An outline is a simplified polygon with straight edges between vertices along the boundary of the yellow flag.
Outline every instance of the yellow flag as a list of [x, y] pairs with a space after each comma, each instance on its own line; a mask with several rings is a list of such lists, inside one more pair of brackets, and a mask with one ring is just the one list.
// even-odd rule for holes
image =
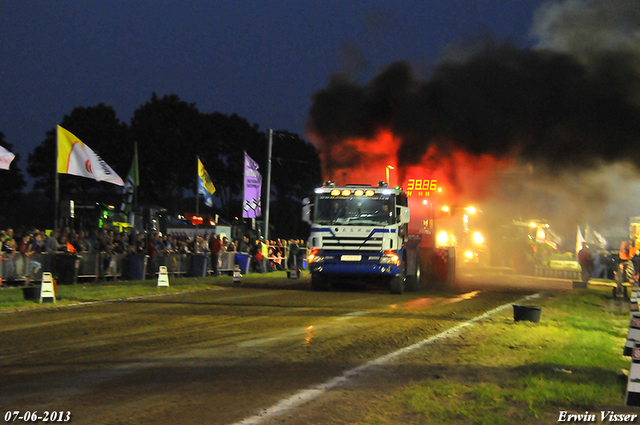
[[202, 163], [198, 157], [198, 193], [203, 195], [204, 199], [206, 205], [210, 207], [213, 205], [212, 196], [211, 196], [216, 190], [216, 189], [208, 173], [205, 169]]
[[58, 137], [58, 160], [57, 167], [58, 173], [70, 174], [107, 182], [121, 186], [124, 186], [124, 182], [106, 162], [105, 162], [86, 145], [70, 132], [58, 125], [57, 139]]

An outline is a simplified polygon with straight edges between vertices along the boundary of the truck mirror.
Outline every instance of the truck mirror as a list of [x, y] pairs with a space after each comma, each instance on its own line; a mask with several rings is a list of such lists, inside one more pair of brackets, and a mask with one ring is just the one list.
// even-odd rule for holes
[[408, 207], [399, 206], [397, 209], [396, 213], [400, 223], [405, 224], [409, 223], [410, 221], [410, 210]]
[[313, 204], [308, 203], [303, 205], [302, 210], [302, 220], [307, 223], [311, 224], [312, 222], [312, 216]]

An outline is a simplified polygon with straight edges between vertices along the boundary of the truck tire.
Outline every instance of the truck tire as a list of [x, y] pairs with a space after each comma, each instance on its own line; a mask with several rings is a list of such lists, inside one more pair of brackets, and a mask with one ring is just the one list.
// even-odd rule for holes
[[403, 258], [400, 275], [391, 279], [390, 286], [390, 290], [392, 294], [403, 294], [405, 289], [406, 273], [406, 259]]
[[311, 286], [313, 291], [327, 291], [329, 288], [329, 281], [325, 278], [318, 275], [312, 274], [311, 279]]
[[406, 283], [407, 291], [414, 292], [418, 292], [421, 288], [421, 273], [420, 258], [418, 254], [416, 261], [416, 269], [414, 274], [412, 274], [406, 278]]

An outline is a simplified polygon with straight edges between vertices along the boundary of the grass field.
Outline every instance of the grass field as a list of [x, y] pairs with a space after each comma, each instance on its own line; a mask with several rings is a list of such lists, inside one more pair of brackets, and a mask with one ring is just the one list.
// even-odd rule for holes
[[576, 414], [593, 413], [599, 423], [602, 410], [606, 411], [640, 413], [640, 409], [624, 406], [630, 357], [622, 357], [629, 321], [628, 300], [613, 299], [608, 289], [585, 289], [551, 297], [545, 296], [534, 303], [543, 307], [540, 323], [522, 321], [514, 323], [512, 311], [495, 316], [464, 331], [461, 336], [466, 343], [464, 349], [455, 351], [447, 344], [430, 349], [428, 367], [438, 370], [437, 377], [414, 382], [384, 397], [359, 425], [367, 425], [397, 423], [460, 424], [510, 424], [514, 423], [541, 424], [557, 422], [562, 411]]

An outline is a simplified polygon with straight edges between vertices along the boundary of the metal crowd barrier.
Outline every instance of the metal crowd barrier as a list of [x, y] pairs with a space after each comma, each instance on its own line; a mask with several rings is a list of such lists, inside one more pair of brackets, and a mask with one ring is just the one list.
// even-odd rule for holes
[[[54, 254], [42, 253], [27, 255], [16, 253], [0, 253], [0, 284], [14, 284], [19, 285], [42, 281], [42, 272], [51, 272], [61, 285], [75, 283], [79, 280], [86, 281], [96, 281], [128, 279], [137, 263], [126, 254], [117, 254], [80, 252], [75, 254], [59, 253]], [[166, 266], [169, 274], [175, 277], [184, 277], [192, 274], [192, 254], [168, 253], [170, 254], [160, 254], [154, 259], [147, 258], [145, 270], [141, 273], [152, 280], [157, 274], [160, 266]], [[218, 268], [220, 273], [232, 273], [238, 262], [236, 254], [246, 255], [246, 253], [226, 252], [220, 254]], [[287, 257], [269, 258], [279, 260], [284, 268], [288, 270]], [[207, 274], [211, 274], [212, 270], [210, 256], [207, 255], [207, 263], [206, 268]], [[306, 268], [306, 262], [300, 254], [300, 260], [304, 261], [297, 268]], [[302, 252], [307, 251], [303, 247]]]
[[567, 270], [555, 269], [547, 267], [535, 267], [535, 276], [557, 278], [575, 280], [581, 280], [581, 272], [574, 270]]
[[[218, 269], [220, 273], [228, 273], [233, 272], [236, 262], [236, 252], [224, 252], [219, 255], [219, 260]], [[208, 269], [211, 273], [212, 269], [211, 264], [210, 265], [211, 260], [209, 256]]]
[[37, 281], [42, 279], [42, 272], [51, 268], [51, 257], [45, 254], [35, 254], [29, 255], [18, 253], [0, 253], [0, 283], [5, 284], [8, 282], [22, 282], [27, 283], [33, 281]]
[[[156, 257], [157, 267], [162, 266], [167, 267], [167, 272], [173, 276], [178, 277], [183, 277], [190, 273], [191, 265], [191, 254], [185, 254], [172, 253], [168, 254], [160, 254]], [[152, 264], [152, 272], [154, 275], [159, 271], [156, 269], [154, 270]]]

